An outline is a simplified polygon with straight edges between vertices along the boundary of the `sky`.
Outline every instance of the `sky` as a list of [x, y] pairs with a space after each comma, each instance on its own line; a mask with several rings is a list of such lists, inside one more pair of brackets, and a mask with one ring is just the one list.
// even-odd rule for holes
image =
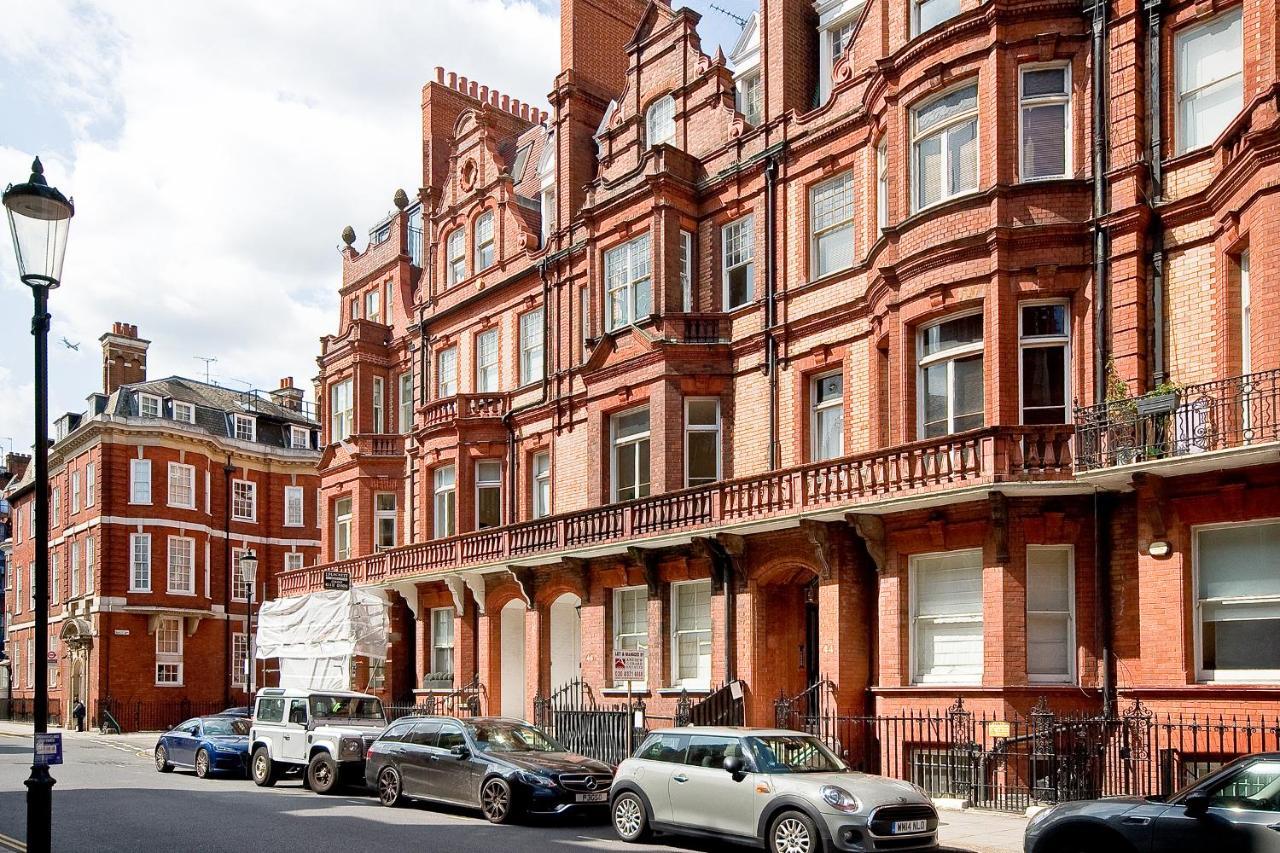
[[[340, 231], [352, 224], [362, 247], [368, 227], [390, 212], [397, 187], [413, 194], [421, 177], [420, 92], [438, 64], [532, 104], [544, 104], [559, 64], [558, 2], [554, 0], [381, 0], [363, 7], [335, 0], [200, 0], [4, 0], [0, 37], [0, 184], [25, 182], [34, 155], [41, 156], [47, 179], [76, 202], [61, 287], [51, 293], [50, 412], [84, 411], [84, 398], [101, 385], [99, 337], [116, 321], [133, 323], [150, 343], [148, 376], [184, 375], [204, 379], [206, 356], [212, 380], [227, 387], [273, 389], [288, 375], [311, 396], [320, 338], [337, 327]], [[34, 430], [30, 290], [18, 281], [7, 226], [0, 242], [0, 449], [30, 452]], [[719, 13], [705, 0], [676, 1], [700, 11], [704, 50], [729, 52], [755, 0], [718, 0]]]

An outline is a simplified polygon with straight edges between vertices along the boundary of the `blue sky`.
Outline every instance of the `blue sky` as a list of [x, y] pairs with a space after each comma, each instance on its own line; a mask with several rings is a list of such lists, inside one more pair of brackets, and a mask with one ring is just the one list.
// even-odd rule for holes
[[[115, 320], [134, 323], [151, 342], [149, 374], [204, 376], [199, 356], [215, 356], [212, 378], [230, 387], [272, 388], [289, 375], [310, 392], [319, 338], [336, 327], [340, 232], [349, 223], [360, 234], [390, 209], [395, 189], [414, 190], [420, 179], [420, 89], [438, 64], [533, 103], [544, 101], [558, 67], [558, 3], [538, 0], [383, 0], [374, 14], [335, 0], [212, 0], [191, 4], [151, 0], [8, 0], [0, 33], [0, 183], [25, 181], [33, 154], [41, 155], [48, 179], [76, 200], [62, 287], [52, 294], [51, 414], [78, 410], [100, 381], [99, 337]], [[17, 281], [6, 227], [0, 259], [0, 449], [28, 452], [33, 436], [30, 292]], [[739, 25], [703, 0], [688, 0], [701, 14], [704, 50], [731, 50]], [[718, 5], [743, 18], [756, 6], [755, 0], [719, 0]]]

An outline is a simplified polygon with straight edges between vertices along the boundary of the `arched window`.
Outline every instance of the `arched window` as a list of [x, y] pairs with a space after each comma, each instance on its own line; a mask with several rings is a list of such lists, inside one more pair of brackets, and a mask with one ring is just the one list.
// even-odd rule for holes
[[476, 220], [474, 228], [474, 267], [476, 274], [494, 264], [494, 220], [492, 211], [485, 213]]
[[673, 96], [667, 95], [653, 102], [648, 108], [646, 115], [646, 138], [649, 146], [667, 143], [673, 143], [675, 138], [675, 102]]

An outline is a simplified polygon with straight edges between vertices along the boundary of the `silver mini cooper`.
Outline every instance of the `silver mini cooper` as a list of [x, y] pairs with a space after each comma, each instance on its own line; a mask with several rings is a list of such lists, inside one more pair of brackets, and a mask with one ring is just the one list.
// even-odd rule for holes
[[925, 793], [908, 782], [850, 771], [817, 737], [796, 731], [740, 728], [688, 727], [653, 731], [633, 757], [620, 763], [610, 793], [612, 826], [624, 841], [639, 842], [655, 830], [729, 839], [762, 846], [775, 853], [819, 853], [823, 851], [933, 850], [937, 846], [938, 815]]

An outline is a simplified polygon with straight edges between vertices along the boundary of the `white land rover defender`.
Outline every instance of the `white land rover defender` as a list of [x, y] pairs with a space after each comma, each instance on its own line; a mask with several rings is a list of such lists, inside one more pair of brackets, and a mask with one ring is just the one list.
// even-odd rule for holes
[[263, 688], [257, 695], [250, 735], [251, 776], [258, 786], [273, 786], [284, 773], [295, 769], [301, 772], [306, 785], [322, 795], [333, 791], [340, 782], [363, 780], [366, 751], [387, 724], [379, 698], [365, 694], [342, 691]]

